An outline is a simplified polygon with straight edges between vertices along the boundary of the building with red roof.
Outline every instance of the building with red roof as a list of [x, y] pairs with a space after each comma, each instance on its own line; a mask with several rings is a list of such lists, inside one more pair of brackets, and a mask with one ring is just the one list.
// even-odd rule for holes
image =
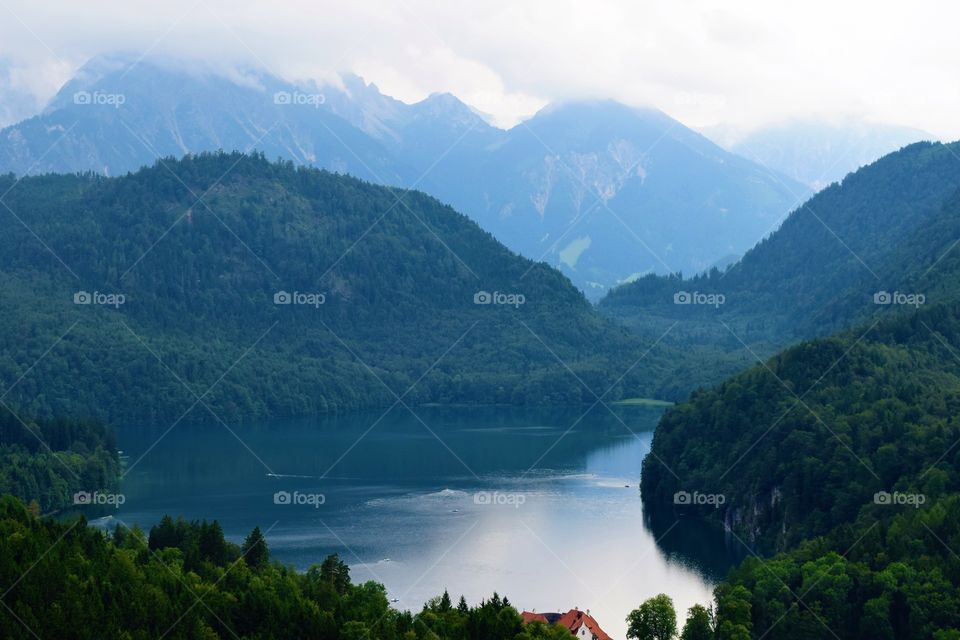
[[521, 613], [522, 620], [526, 624], [537, 621], [547, 624], [559, 624], [565, 627], [579, 640], [612, 640], [610, 636], [601, 628], [596, 620], [590, 615], [589, 610], [584, 612], [576, 608], [564, 613], [540, 613], [525, 611]]
[[542, 622], [549, 625], [549, 621], [545, 615], [543, 614], [532, 612], [527, 611], [523, 611], [521, 614], [522, 621], [526, 624], [536, 621]]

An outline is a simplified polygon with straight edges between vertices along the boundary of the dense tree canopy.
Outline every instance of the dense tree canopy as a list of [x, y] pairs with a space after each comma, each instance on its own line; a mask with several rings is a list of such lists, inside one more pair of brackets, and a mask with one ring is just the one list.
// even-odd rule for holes
[[610, 388], [607, 400], [644, 394], [659, 353], [597, 314], [579, 291], [555, 269], [513, 254], [470, 220], [422, 193], [375, 186], [352, 178], [238, 154], [212, 154], [164, 162], [118, 179], [88, 176], [0, 177], [6, 203], [43, 242], [20, 224], [7, 225], [0, 241], [0, 381], [17, 382], [5, 401], [33, 415], [175, 420], [193, 406], [189, 419], [212, 419], [208, 407], [223, 418], [311, 414], [393, 404], [400, 396], [405, 403], [444, 402], [536, 404], [592, 402]]
[[[673, 504], [688, 515], [699, 515], [730, 528], [732, 542], [761, 552], [786, 551], [770, 560], [747, 559], [716, 592], [716, 635], [722, 638], [758, 637], [784, 639], [830, 637], [828, 628], [840, 638], [945, 638], [960, 626], [960, 559], [953, 550], [960, 549], [960, 456], [955, 445], [960, 439], [960, 305], [941, 305], [796, 346], [708, 391], [701, 392], [664, 414], [642, 473], [644, 499], [659, 505]], [[677, 495], [723, 496], [722, 500], [675, 499]]]
[[270, 562], [260, 530], [253, 530], [242, 547], [224, 540], [219, 524], [165, 518], [147, 534], [120, 524], [110, 535], [83, 522], [60, 523], [31, 514], [21, 502], [7, 495], [0, 499], [0, 584], [10, 587], [3, 600], [8, 609], [0, 617], [0, 637], [13, 639], [46, 638], [271, 638], [423, 640], [557, 640], [571, 637], [567, 629], [537, 624], [526, 626], [508, 600], [496, 594], [470, 608], [462, 597], [456, 608], [447, 593], [428, 602], [417, 615], [391, 609], [384, 587], [376, 583], [352, 584], [347, 565], [334, 555], [303, 573]]
[[667, 594], [660, 594], [642, 603], [640, 607], [630, 612], [627, 618], [628, 628], [626, 637], [638, 640], [672, 640], [676, 634], [677, 628], [676, 615], [672, 600]]
[[35, 502], [39, 511], [52, 512], [73, 504], [77, 492], [109, 492], [118, 486], [120, 462], [112, 431], [98, 423], [62, 419], [33, 421], [15, 414], [0, 406], [0, 494], [11, 494], [29, 502]]
[[688, 610], [687, 617], [680, 635], [680, 640], [713, 640], [714, 636], [713, 621], [711, 613], [706, 607], [698, 604], [693, 606]]

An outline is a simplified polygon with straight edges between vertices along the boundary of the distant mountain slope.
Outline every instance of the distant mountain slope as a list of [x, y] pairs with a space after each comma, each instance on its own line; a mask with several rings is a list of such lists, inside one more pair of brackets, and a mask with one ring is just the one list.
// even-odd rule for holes
[[762, 128], [743, 135], [716, 130], [705, 131], [708, 137], [714, 135], [721, 144], [732, 152], [759, 163], [818, 190], [889, 153], [916, 142], [936, 140], [936, 136], [924, 131], [908, 127], [881, 124], [849, 119], [837, 122], [809, 120], [795, 120]]
[[[776, 233], [765, 239], [728, 270], [690, 279], [650, 277], [614, 290], [600, 305], [603, 311], [626, 322], [642, 333], [656, 333], [662, 325], [680, 321], [682, 329], [673, 336], [685, 335], [735, 351], [744, 351], [742, 341], [767, 354], [798, 340], [842, 329], [875, 315], [903, 311], [912, 305], [959, 300], [960, 255], [952, 248], [960, 236], [960, 145], [919, 143], [889, 155], [817, 194], [792, 214]], [[678, 292], [723, 298], [721, 305], [674, 304]]]
[[40, 98], [33, 94], [33, 87], [28, 83], [31, 76], [23, 67], [5, 56], [0, 55], [0, 93], [3, 97], [0, 101], [0, 128], [19, 121], [31, 116], [41, 109], [43, 105]]
[[128, 58], [95, 58], [61, 89], [42, 114], [0, 130], [0, 172], [29, 173], [92, 171], [106, 175], [119, 175], [153, 164], [157, 158], [218, 150], [261, 151], [270, 159], [281, 158], [351, 174], [366, 179], [398, 184], [404, 179], [394, 160], [381, 144], [320, 104], [326, 97], [317, 87], [297, 87], [265, 73], [250, 73], [238, 81], [205, 71], [187, 71], [158, 62], [141, 62], [134, 67]]
[[303, 414], [405, 402], [496, 402], [526, 404], [593, 402], [609, 388], [607, 399], [648, 392], [658, 354], [641, 357], [647, 347], [600, 317], [567, 279], [553, 269], [516, 256], [465, 217], [420, 192], [395, 192], [353, 179], [234, 153], [170, 160], [122, 178], [53, 175], [0, 181], [10, 211], [0, 243], [0, 371], [7, 402], [39, 417], [66, 414], [114, 419], [175, 419], [193, 408], [192, 418], [206, 417], [206, 403], [224, 417]]
[[544, 259], [561, 269], [592, 296], [643, 273], [679, 270], [694, 274], [730, 254], [743, 252], [775, 226], [805, 188], [724, 151], [661, 112], [651, 109], [635, 109], [610, 101], [555, 104], [507, 132], [479, 165], [464, 165], [476, 178], [463, 183], [424, 181], [427, 189], [461, 208], [510, 247], [535, 259]]
[[781, 220], [806, 187], [723, 150], [657, 110], [631, 108], [608, 101], [556, 104], [508, 131], [495, 128], [451, 94], [435, 94], [414, 105], [392, 99], [354, 75], [342, 75], [337, 83], [293, 85], [261, 71], [250, 71], [231, 78], [162, 61], [111, 57], [94, 59], [66, 86], [40, 115], [0, 130], [0, 172], [27, 173], [90, 171], [115, 176], [152, 164], [156, 158], [219, 150], [260, 150], [270, 159], [281, 158], [382, 183], [420, 188], [463, 211], [515, 251], [558, 267], [593, 298], [608, 288], [647, 272], [698, 272], [729, 256], [742, 254]]

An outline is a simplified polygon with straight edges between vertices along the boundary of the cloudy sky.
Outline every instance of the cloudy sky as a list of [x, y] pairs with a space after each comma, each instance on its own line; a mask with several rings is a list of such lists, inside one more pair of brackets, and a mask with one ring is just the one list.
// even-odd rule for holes
[[400, 100], [415, 101], [435, 91], [450, 91], [507, 126], [553, 100], [578, 97], [611, 97], [633, 105], [655, 105], [692, 127], [726, 124], [749, 128], [792, 117], [855, 118], [919, 127], [946, 139], [960, 138], [960, 41], [956, 35], [960, 6], [951, 2], [758, 1], [680, 0], [650, 1], [484, 0], [383, 0], [318, 1], [166, 0], [162, 2], [0, 0], [0, 124], [37, 110], [90, 56], [112, 52], [173, 56], [223, 68], [258, 65], [289, 79], [321, 79], [336, 71], [354, 71]]

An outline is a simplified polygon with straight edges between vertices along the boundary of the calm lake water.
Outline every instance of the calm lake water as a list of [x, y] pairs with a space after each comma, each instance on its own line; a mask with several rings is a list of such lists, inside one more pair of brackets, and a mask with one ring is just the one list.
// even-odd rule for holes
[[692, 603], [710, 603], [712, 586], [739, 556], [725, 544], [722, 534], [671, 514], [652, 520], [644, 514], [638, 487], [641, 460], [649, 448], [660, 410], [640, 407], [617, 408], [618, 419], [604, 408], [539, 410], [446, 408], [416, 408], [418, 419], [402, 408], [389, 413], [235, 426], [180, 424], [163, 436], [169, 425], [120, 429], [118, 437], [128, 465], [123, 487], [127, 501], [114, 517], [147, 529], [165, 514], [220, 520], [227, 537], [238, 542], [257, 524], [265, 531], [272, 557], [302, 569], [335, 552], [351, 565], [354, 581], [372, 579], [384, 583], [396, 607], [415, 610], [447, 588], [454, 599], [463, 594], [471, 604], [498, 591], [520, 609], [553, 610], [588, 609], [614, 638], [624, 638], [626, 614], [645, 599], [663, 591], [674, 598], [679, 618]]

